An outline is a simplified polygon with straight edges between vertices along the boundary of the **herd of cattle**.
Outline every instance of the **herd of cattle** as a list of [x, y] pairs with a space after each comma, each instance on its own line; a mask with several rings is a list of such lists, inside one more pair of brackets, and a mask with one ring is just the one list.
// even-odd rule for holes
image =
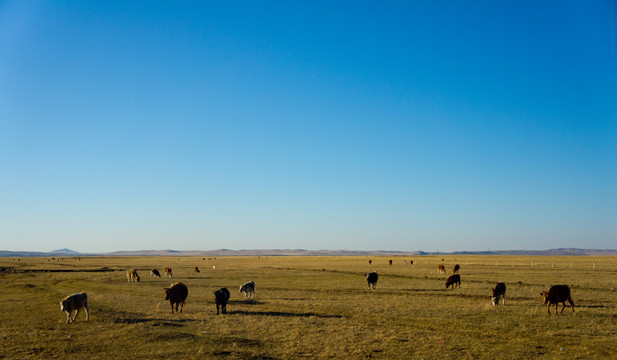
[[[86, 293], [77, 293], [66, 297], [60, 301], [61, 309], [67, 316], [66, 323], [74, 322], [80, 310], [84, 308], [87, 322], [89, 318], [89, 310]], [[558, 304], [562, 302], [561, 314], [566, 306], [565, 302], [568, 301], [574, 313], [574, 304], [571, 298], [569, 285], [554, 285], [547, 291], [541, 293], [549, 315], [551, 305], [555, 304], [555, 315], [558, 310]], [[176, 312], [182, 312], [188, 293], [188, 287], [181, 282], [177, 282], [168, 288], [164, 288], [165, 300], [170, 302], [172, 313], [174, 313], [174, 304]], [[230, 297], [230, 291], [224, 287], [213, 292], [218, 316], [220, 310], [224, 315], [226, 312], [226, 306]], [[500, 299], [505, 306], [506, 284], [500, 281], [492, 289], [491, 301], [493, 305], [498, 306]], [[453, 275], [449, 276], [445, 284], [447, 290], [451, 285], [453, 289], [461, 286], [460, 266], [456, 264], [453, 269]], [[240, 285], [239, 292], [244, 294], [244, 300], [255, 298], [255, 285], [254, 280]], [[376, 289], [378, 278], [378, 272], [365, 273], [369, 289]], [[135, 269], [129, 269], [126, 273], [128, 282], [140, 282], [140, 277]], [[171, 267], [164, 267], [164, 276], [172, 279], [172, 271]], [[161, 278], [160, 272], [156, 269], [152, 269], [149, 276]], [[441, 275], [445, 273], [445, 266], [439, 263], [438, 270]], [[193, 270], [196, 274], [200, 272], [196, 265]], [[390, 266], [393, 260], [389, 260]], [[369, 264], [373, 263], [369, 259]]]
[[[545, 305], [547, 305], [547, 311], [550, 316], [550, 306], [554, 304], [555, 306], [555, 314], [557, 314], [558, 308], [558, 304], [562, 303], [563, 306], [560, 313], [562, 313], [566, 306], [565, 302], [568, 301], [574, 313], [574, 304], [571, 298], [570, 289], [568, 285], [554, 285], [547, 291], [541, 293]], [[503, 305], [505, 305], [506, 284], [502, 282], [498, 282], [492, 289], [491, 301], [494, 306], [498, 305], [501, 297]], [[460, 274], [456, 274], [460, 271], [460, 265], [456, 264], [453, 269], [453, 275], [449, 276], [445, 284], [445, 288], [448, 289], [451, 285], [453, 290], [457, 285], [460, 289], [461, 283], [461, 279]], [[369, 289], [375, 289], [378, 279], [378, 274], [375, 270], [374, 272], [365, 274], [368, 284]], [[440, 274], [445, 274], [446, 270], [443, 264], [438, 264], [438, 270]], [[369, 265], [373, 262], [369, 259]], [[388, 262], [392, 265], [392, 259]]]

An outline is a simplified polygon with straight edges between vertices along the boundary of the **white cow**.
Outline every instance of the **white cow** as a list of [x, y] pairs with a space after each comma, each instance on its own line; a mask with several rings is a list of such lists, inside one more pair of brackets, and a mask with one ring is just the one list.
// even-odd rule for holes
[[140, 278], [136, 270], [132, 269], [129, 269], [126, 274], [127, 276], [128, 282], [139, 282], [140, 280]]
[[254, 281], [251, 281], [244, 284], [240, 287], [239, 292], [243, 292], [245, 296], [245, 300], [249, 298], [250, 297], [254, 299], [255, 295], [255, 285]]

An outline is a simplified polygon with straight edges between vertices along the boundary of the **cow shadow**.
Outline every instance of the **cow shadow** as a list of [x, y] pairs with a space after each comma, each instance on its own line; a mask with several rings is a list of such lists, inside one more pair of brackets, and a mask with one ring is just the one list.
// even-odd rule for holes
[[187, 323], [199, 321], [195, 319], [168, 319], [152, 318], [127, 317], [123, 318], [115, 318], [114, 323], [128, 324], [149, 323], [153, 326], [178, 327], [186, 326]]
[[443, 288], [422, 289], [406, 289], [400, 290], [398, 291], [405, 292], [410, 292], [423, 293], [438, 292], [442, 292], [447, 289]]
[[575, 304], [575, 307], [582, 308], [611, 308], [615, 306], [606, 305], [594, 304]]
[[234, 315], [262, 316], [277, 317], [296, 317], [305, 318], [309, 317], [328, 318], [342, 318], [342, 315], [328, 315], [312, 313], [313, 312], [305, 313], [293, 313], [289, 312], [267, 311], [249, 311], [238, 310], [234, 311], [228, 311], [227, 314]]
[[233, 304], [252, 305], [262, 305], [266, 303], [261, 301], [255, 300], [250, 299], [248, 300], [230, 300], [229, 299], [228, 304]]

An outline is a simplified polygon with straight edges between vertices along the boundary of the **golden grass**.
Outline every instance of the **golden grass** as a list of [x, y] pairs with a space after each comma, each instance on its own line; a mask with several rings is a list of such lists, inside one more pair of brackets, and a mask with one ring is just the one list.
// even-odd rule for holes
[[[0, 259], [0, 275], [4, 289], [0, 293], [0, 358], [89, 359], [152, 359], [167, 358], [276, 359], [321, 358], [352, 359], [371, 358], [394, 359], [524, 359], [534, 358], [609, 359], [617, 354], [617, 257], [525, 257], [445, 256], [443, 261], [449, 273], [456, 262], [461, 265], [462, 288], [453, 290], [444, 288], [446, 275], [436, 272], [442, 256], [393, 257], [394, 264], [389, 267], [387, 257], [373, 257], [371, 266], [367, 257], [353, 257], [227, 257], [223, 258], [171, 257], [99, 257], [65, 258], [59, 261], [45, 258]], [[570, 284], [577, 313], [567, 308], [561, 316], [548, 315], [539, 293], [557, 283]], [[66, 324], [58, 303], [65, 295], [87, 291], [91, 311], [88, 323], [82, 310], [74, 324]], [[189, 295], [183, 314], [173, 314], [162, 290], [173, 281], [182, 281], [189, 287]], [[232, 294], [226, 315], [217, 315], [212, 291], [226, 286]], [[493, 307], [489, 298], [492, 286], [500, 280], [507, 283], [506, 306]], [[237, 287], [249, 280], [256, 281], [256, 300], [245, 302]], [[174, 280], [148, 278], [149, 269], [173, 267]], [[369, 290], [363, 274], [376, 269], [380, 275], [376, 290]], [[138, 269], [141, 283], [127, 283], [126, 271], [130, 268]], [[403, 259], [415, 261], [415, 267], [403, 263]], [[193, 273], [193, 266], [199, 266], [201, 273]]]

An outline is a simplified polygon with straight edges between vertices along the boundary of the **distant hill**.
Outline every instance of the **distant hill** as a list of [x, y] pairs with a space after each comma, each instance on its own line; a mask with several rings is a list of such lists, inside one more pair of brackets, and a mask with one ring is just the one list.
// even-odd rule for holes
[[13, 251], [0, 251], [0, 257], [46, 257], [79, 256], [205, 256], [321, 256], [397, 256], [448, 255], [466, 255], [519, 256], [563, 256], [567, 255], [582, 256], [588, 256], [617, 255], [617, 249], [591, 249], [569, 248], [559, 248], [544, 250], [507, 250], [483, 251], [428, 252], [418, 251], [414, 252], [392, 251], [332, 250], [279, 249], [232, 250], [230, 249], [182, 251], [168, 249], [162, 250], [120, 251], [105, 253], [81, 253], [66, 248], [47, 252]]
[[76, 251], [71, 250], [67, 248], [63, 248], [63, 249], [54, 250], [51, 252], [59, 254], [62, 253], [72, 255], [79, 255], [80, 253]]

